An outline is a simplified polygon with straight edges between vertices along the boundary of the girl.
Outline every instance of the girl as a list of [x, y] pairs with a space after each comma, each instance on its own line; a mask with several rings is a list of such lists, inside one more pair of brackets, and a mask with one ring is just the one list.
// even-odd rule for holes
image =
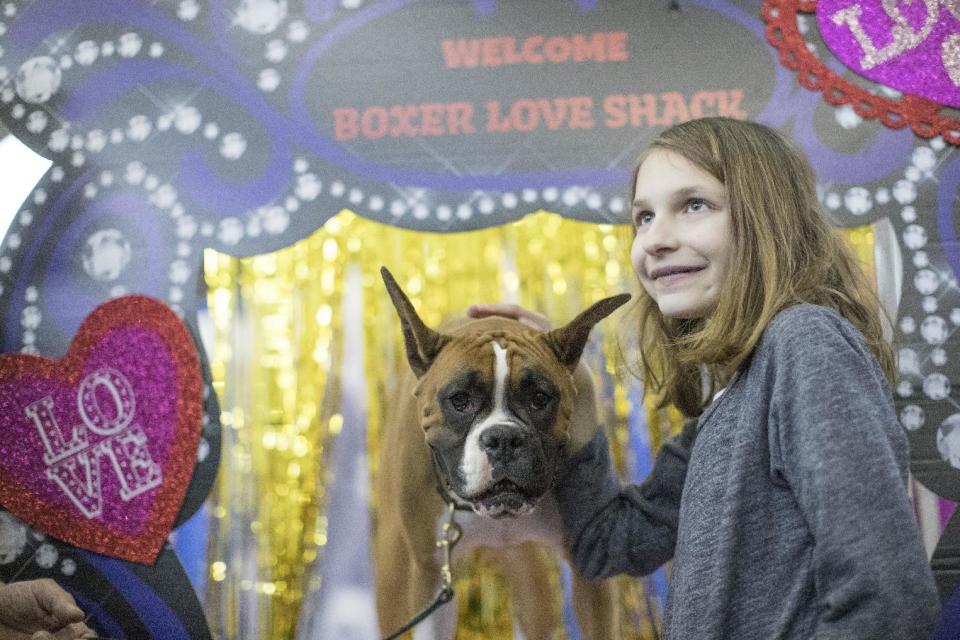
[[[706, 118], [677, 125], [663, 132], [641, 157], [633, 180], [633, 266], [643, 287], [639, 302], [642, 373], [648, 390], [697, 419], [661, 449], [650, 477], [642, 485], [621, 487], [614, 476], [603, 432], [571, 454], [555, 489], [574, 563], [586, 577], [648, 573], [673, 557], [669, 592], [663, 621], [664, 637], [672, 640], [929, 639], [936, 622], [939, 601], [907, 493], [908, 444], [896, 418], [888, 383], [893, 371], [893, 352], [883, 338], [880, 308], [857, 264], [824, 217], [816, 200], [814, 174], [800, 151], [778, 133], [762, 125], [723, 118]], [[508, 314], [532, 325], [542, 322], [539, 315], [514, 307], [487, 305], [471, 308], [471, 315]], [[593, 425], [577, 425], [577, 432], [588, 432]], [[588, 440], [574, 432], [572, 443]]]

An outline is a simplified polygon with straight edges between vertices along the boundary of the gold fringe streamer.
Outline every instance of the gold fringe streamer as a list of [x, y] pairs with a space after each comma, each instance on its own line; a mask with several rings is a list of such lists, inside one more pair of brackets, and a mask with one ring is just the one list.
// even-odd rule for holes
[[[215, 333], [210, 365], [222, 409], [224, 444], [219, 477], [211, 498], [210, 577], [207, 611], [215, 637], [294, 638], [303, 594], [320, 586], [305, 584], [311, 562], [322, 560], [327, 534], [326, 494], [330, 481], [329, 451], [344, 425], [339, 411], [343, 284], [348, 268], [360, 269], [363, 284], [365, 353], [368, 401], [367, 440], [371, 475], [376, 474], [383, 409], [394, 388], [397, 372], [406, 366], [398, 321], [380, 280], [380, 265], [390, 268], [427, 324], [432, 325], [476, 302], [509, 301], [540, 311], [559, 325], [599, 298], [636, 289], [629, 258], [630, 228], [577, 222], [541, 211], [502, 227], [452, 234], [417, 233], [375, 223], [344, 210], [308, 239], [271, 254], [237, 260], [208, 250], [204, 260], [209, 305]], [[630, 336], [631, 327], [617, 327], [619, 314], [598, 326], [588, 356], [600, 389], [602, 417], [611, 435], [617, 466], [625, 470], [628, 446], [627, 417], [634, 410], [627, 396], [629, 375], [624, 369], [618, 335]], [[469, 572], [459, 575], [456, 586], [460, 615], [458, 639], [512, 638], [512, 617], [503, 584], [490, 563], [476, 557]], [[659, 612], [640, 580], [621, 579], [624, 638], [655, 638]], [[680, 428], [679, 413], [647, 406], [635, 408], [645, 413], [652, 448]], [[872, 269], [873, 230], [866, 228], [844, 231], [859, 254]], [[559, 572], [555, 574], [557, 616], [561, 601]], [[245, 626], [254, 619], [257, 629]]]

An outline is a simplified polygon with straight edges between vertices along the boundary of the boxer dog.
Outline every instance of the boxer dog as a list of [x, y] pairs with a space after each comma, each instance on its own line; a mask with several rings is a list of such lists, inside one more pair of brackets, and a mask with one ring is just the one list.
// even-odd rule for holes
[[[564, 552], [560, 519], [551, 490], [556, 470], [573, 432], [583, 445], [596, 430], [597, 418], [592, 382], [588, 373], [574, 374], [592, 326], [630, 299], [626, 294], [599, 301], [563, 327], [543, 333], [511, 319], [494, 317], [472, 320], [462, 318], [434, 330], [426, 326], [386, 268], [380, 270], [401, 322], [410, 371], [389, 404], [380, 447], [374, 553], [377, 606], [381, 634], [392, 634], [432, 602], [440, 584], [442, 556], [437, 544], [439, 527], [448, 516], [445, 503], [456, 504], [454, 518], [464, 533], [453, 549], [454, 562], [481, 546], [499, 565], [510, 590], [515, 619], [527, 640], [556, 638], [558, 623], [543, 545]], [[573, 572], [573, 598], [578, 624], [585, 639], [620, 638], [614, 581], [586, 581]], [[414, 640], [452, 640], [456, 632], [456, 600], [438, 609], [414, 629]]]

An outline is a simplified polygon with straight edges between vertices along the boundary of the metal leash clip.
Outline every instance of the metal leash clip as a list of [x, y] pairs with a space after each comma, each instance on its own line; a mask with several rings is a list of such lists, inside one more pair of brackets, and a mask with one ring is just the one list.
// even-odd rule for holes
[[441, 569], [441, 586], [435, 598], [427, 607], [399, 629], [384, 639], [387, 640], [395, 640], [432, 614], [438, 607], [452, 600], [454, 596], [453, 581], [451, 566], [452, 552], [453, 548], [462, 536], [462, 528], [454, 521], [454, 515], [456, 508], [454, 502], [448, 502], [448, 515], [436, 542], [436, 546], [441, 549], [443, 559]]
[[462, 536], [462, 527], [454, 521], [455, 505], [451, 501], [448, 505], [448, 514], [447, 519], [442, 526], [441, 533], [436, 545], [441, 549], [443, 557], [443, 562], [441, 568], [442, 591], [452, 596], [453, 592], [452, 586], [453, 580], [451, 566], [451, 561], [453, 548]]

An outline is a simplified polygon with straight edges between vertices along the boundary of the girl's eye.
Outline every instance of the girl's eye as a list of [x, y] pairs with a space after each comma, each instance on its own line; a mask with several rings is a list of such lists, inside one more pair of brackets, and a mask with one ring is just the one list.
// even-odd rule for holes
[[537, 410], [541, 410], [547, 407], [551, 400], [551, 396], [544, 392], [538, 391], [533, 394], [530, 400], [530, 403], [533, 409]]
[[686, 210], [692, 213], [696, 213], [704, 211], [708, 208], [707, 202], [699, 198], [695, 198], [688, 201], [686, 206]]
[[649, 224], [653, 221], [654, 217], [653, 213], [649, 211], [642, 211], [634, 215], [634, 222], [636, 227], [644, 226]]
[[458, 392], [449, 397], [449, 401], [454, 409], [460, 412], [467, 412], [471, 407], [471, 398], [469, 394], [465, 392]]

